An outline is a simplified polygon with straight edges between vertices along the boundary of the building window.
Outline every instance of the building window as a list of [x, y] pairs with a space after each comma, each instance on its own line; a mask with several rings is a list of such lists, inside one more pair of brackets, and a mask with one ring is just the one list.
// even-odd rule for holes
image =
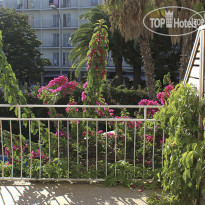
[[71, 14], [63, 14], [63, 27], [70, 27], [71, 25]]
[[68, 61], [69, 53], [63, 53], [63, 66], [70, 66], [69, 59]]
[[51, 5], [55, 5], [58, 9], [59, 5], [59, 0], [49, 0], [49, 6]]
[[91, 0], [91, 6], [97, 6], [98, 4], [98, 0]]
[[59, 47], [59, 33], [54, 33], [53, 36], [53, 47]]
[[65, 47], [69, 47], [71, 43], [70, 40], [70, 33], [65, 33], [67, 34], [63, 34], [63, 46]]
[[59, 64], [59, 53], [55, 52], [53, 54], [53, 66], [58, 66]]
[[27, 0], [26, 5], [27, 3], [27, 7], [25, 8], [29, 9], [33, 9], [34, 8], [34, 4], [33, 0]]
[[17, 7], [15, 8], [20, 9], [24, 8], [23, 7], [23, 1], [21, 0], [17, 0]]
[[71, 0], [63, 0], [62, 4], [62, 8], [71, 7]]
[[54, 14], [53, 17], [53, 22], [51, 26], [54, 27], [59, 27], [59, 16], [56, 14]]

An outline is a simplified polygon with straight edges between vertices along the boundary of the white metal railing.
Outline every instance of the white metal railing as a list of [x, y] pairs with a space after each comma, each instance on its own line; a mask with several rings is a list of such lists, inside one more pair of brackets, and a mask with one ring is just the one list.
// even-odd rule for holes
[[[118, 172], [117, 162], [121, 160], [128, 162], [132, 165], [134, 170], [133, 177], [138, 178], [144, 176], [146, 169], [153, 170], [163, 166], [163, 146], [165, 139], [165, 132], [158, 127], [159, 122], [155, 119], [149, 117], [146, 112], [150, 109], [159, 109], [160, 106], [113, 105], [104, 105], [102, 106], [90, 105], [15, 105], [0, 104], [0, 109], [18, 108], [18, 117], [0, 117], [0, 122], [1, 150], [2, 157], [0, 172], [2, 172], [0, 180], [10, 179], [15, 180], [21, 179], [28, 180], [70, 180], [81, 181], [94, 179], [98, 181], [104, 180], [112, 171], [111, 165], [114, 165], [114, 175], [117, 176]], [[67, 107], [78, 109], [103, 109], [112, 108], [118, 110], [126, 108], [127, 110], [132, 109], [141, 113], [141, 118], [125, 118], [121, 117], [115, 118], [90, 118], [78, 116], [76, 118], [56, 117], [52, 118], [48, 116], [36, 117], [24, 116], [23, 108], [38, 109], [37, 115], [45, 115], [45, 111], [49, 108], [65, 109]], [[138, 175], [140, 170], [143, 175]]]

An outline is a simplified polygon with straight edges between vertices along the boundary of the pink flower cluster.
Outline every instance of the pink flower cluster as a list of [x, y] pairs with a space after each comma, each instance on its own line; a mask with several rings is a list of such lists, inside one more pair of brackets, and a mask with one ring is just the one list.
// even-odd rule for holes
[[147, 142], [153, 143], [153, 136], [149, 135], [151, 134], [146, 134], [145, 137]]
[[[4, 150], [5, 155], [6, 155], [10, 156], [11, 154], [11, 149], [7, 147], [5, 147], [5, 152]], [[20, 146], [14, 145], [13, 147], [13, 151], [16, 151], [21, 150], [21, 147]], [[28, 144], [24, 145], [26, 146], [22, 146], [22, 153], [23, 152], [28, 148]]]
[[[64, 131], [59, 131], [59, 137], [67, 137], [69, 135]], [[56, 135], [58, 138], [58, 131], [55, 131], [57, 132], [53, 135]], [[69, 138], [70, 138], [70, 137], [69, 136]]]
[[[59, 131], [59, 137], [60, 137], [64, 136], [64, 132], [63, 131]], [[58, 136], [58, 131], [56, 131], [56, 133], [54, 135]]]
[[[147, 134], [145, 135], [146, 143], [153, 143], [153, 136], [150, 135], [152, 134]], [[160, 146], [163, 142], [163, 139], [160, 135], [158, 138], [158, 139], [160, 143]], [[164, 144], [166, 141], [166, 137], [164, 137]], [[142, 138], [139, 138], [140, 141]]]
[[[160, 104], [156, 101], [145, 99], [141, 100], [138, 104], [139, 105], [150, 105], [150, 106], [154, 105], [158, 105]], [[152, 116], [157, 112], [160, 110], [156, 108], [148, 108], [147, 110], [147, 114], [150, 116]]]
[[[36, 153], [34, 151], [30, 152], [32, 153], [32, 158], [35, 159], [40, 159], [40, 150], [38, 149]], [[42, 152], [41, 155], [41, 159], [49, 160], [48, 159], [50, 158], [48, 156], [43, 153], [45, 152]]]
[[83, 86], [84, 90], [87, 86], [87, 82], [85, 82]]
[[[92, 63], [96, 71], [97, 71], [96, 74], [99, 78], [100, 75], [102, 77], [102, 81], [105, 77], [106, 73], [105, 65], [102, 67], [98, 66], [103, 64], [104, 61], [105, 63], [106, 57], [106, 52], [102, 50], [107, 49], [107, 47], [105, 44], [104, 48], [101, 41], [105, 41], [105, 35], [103, 34], [97, 34], [96, 37], [95, 41], [93, 42], [88, 55], [88, 65], [86, 69], [88, 72], [91, 67], [92, 67]], [[92, 62], [95, 61], [95, 63]], [[96, 48], [97, 46], [97, 50]]]
[[78, 84], [76, 83], [78, 82], [72, 81], [68, 82], [68, 78], [65, 76], [63, 75], [56, 78], [55, 78], [49, 82], [47, 86], [41, 86], [41, 88], [39, 88], [37, 97], [40, 98], [42, 94], [43, 90], [44, 91], [46, 95], [53, 94], [51, 93], [55, 94], [59, 92], [63, 93], [63, 96], [65, 96], [65, 94], [69, 94], [74, 90], [75, 90]]
[[[66, 105], [77, 105], [77, 101], [76, 103], [75, 100], [70, 100], [68, 104]], [[67, 111], [65, 112], [71, 112], [73, 109], [69, 107], [68, 106], [65, 110]], [[79, 109], [75, 108], [75, 111], [78, 112], [78, 110]]]
[[165, 91], [163, 92], [158, 93], [157, 96], [158, 101], [159, 101], [163, 106], [169, 97], [170, 93], [174, 88], [174, 86], [173, 85], [169, 85], [165, 87]]
[[87, 97], [85, 91], [83, 91], [81, 95], [81, 100], [83, 101], [87, 99]]
[[[174, 88], [174, 86], [173, 85], [169, 85], [165, 87], [165, 91], [163, 92], [161, 92], [157, 94], [157, 98], [159, 102], [159, 103], [156, 101], [145, 99], [141, 100], [138, 104], [139, 105], [164, 105], [167, 100], [169, 97], [170, 93]], [[150, 116], [152, 116], [157, 112], [160, 110], [156, 108], [148, 108], [147, 110], [147, 114]]]
[[[99, 117], [103, 118], [112, 117], [114, 115], [114, 111], [113, 109], [105, 108], [101, 109], [97, 108], [95, 108], [95, 112], [98, 113]], [[96, 101], [96, 105], [109, 105], [105, 102], [105, 98], [100, 98], [100, 99]]]
[[[5, 152], [4, 150], [5, 155], [7, 155], [8, 156], [10, 161], [8, 161], [6, 165], [12, 164], [12, 162], [11, 149], [7, 147], [5, 147]], [[31, 157], [29, 155], [29, 160], [32, 156], [33, 159], [40, 159], [40, 151], [39, 148], [37, 152], [32, 151], [31, 154], [32, 154]], [[28, 144], [24, 145], [26, 146], [22, 146], [22, 153], [25, 153], [26, 156], [29, 152], [28, 149]], [[21, 147], [16, 145], [13, 146], [13, 151], [21, 151]], [[46, 156], [42, 151], [41, 158], [43, 159], [47, 159], [50, 157]], [[14, 159], [15, 162], [19, 162], [20, 161], [19, 159], [17, 160]], [[21, 154], [19, 157], [21, 158]]]

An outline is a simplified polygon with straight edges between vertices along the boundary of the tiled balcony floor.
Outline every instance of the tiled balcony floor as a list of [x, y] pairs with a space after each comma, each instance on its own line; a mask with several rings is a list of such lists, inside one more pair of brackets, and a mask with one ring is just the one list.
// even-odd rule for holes
[[0, 200], [0, 204], [12, 205], [15, 204], [22, 205], [32, 205], [37, 204], [41, 205], [46, 204], [50, 204], [65, 205], [70, 204], [93, 205], [136, 205], [134, 204], [143, 205], [147, 204], [146, 197], [154, 191], [146, 191], [140, 192], [139, 189], [131, 189], [120, 186], [110, 188], [106, 187], [102, 184], [71, 184], [67, 182], [53, 182], [49, 183], [47, 182], [43, 183], [39, 182], [0, 182], [1, 193]]

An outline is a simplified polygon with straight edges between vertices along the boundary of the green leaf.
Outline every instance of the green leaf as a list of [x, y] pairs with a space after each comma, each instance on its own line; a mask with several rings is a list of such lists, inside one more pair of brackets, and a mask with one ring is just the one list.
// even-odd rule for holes
[[187, 152], [186, 152], [182, 154], [182, 163], [185, 168], [186, 166], [186, 160]]
[[188, 153], [186, 157], [186, 166], [187, 168], [191, 168], [193, 166], [193, 162], [194, 152], [192, 151]]

